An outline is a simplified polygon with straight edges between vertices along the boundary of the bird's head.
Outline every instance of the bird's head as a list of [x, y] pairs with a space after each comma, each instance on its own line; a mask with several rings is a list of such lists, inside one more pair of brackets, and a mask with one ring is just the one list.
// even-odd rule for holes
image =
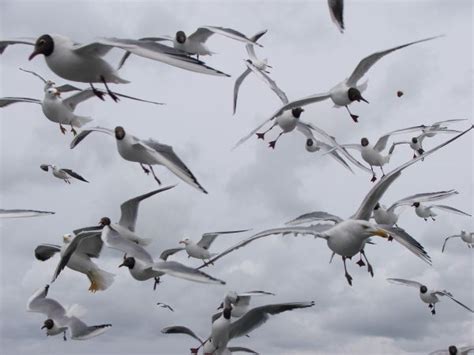
[[53, 87], [51, 87], [46, 90], [46, 95], [50, 98], [55, 98], [60, 97], [61, 94], [59, 90]]
[[385, 230], [376, 226], [371, 223], [367, 221], [358, 221], [357, 228], [356, 226], [355, 234], [360, 235], [367, 238], [370, 237], [374, 236], [378, 236], [383, 238], [387, 238], [387, 239], [391, 237], [389, 233]]
[[114, 129], [116, 139], [121, 140], [125, 137], [126, 133], [123, 127], [122, 126], [119, 126], [115, 127], [115, 131]]
[[308, 138], [306, 141], [305, 145], [305, 149], [309, 152], [315, 152], [320, 150], [320, 148], [312, 138]]
[[412, 207], [418, 208], [420, 205], [420, 203], [418, 202], [414, 202], [412, 205]]
[[368, 146], [369, 144], [369, 140], [365, 137], [361, 139], [361, 146], [364, 147]]
[[425, 294], [428, 290], [428, 289], [425, 285], [421, 285], [423, 286], [420, 286], [420, 293]]
[[300, 117], [302, 112], [304, 112], [304, 109], [300, 107], [297, 107], [292, 109], [292, 114], [295, 118], [299, 118]]
[[413, 137], [411, 140], [412, 143], [417, 144], [418, 142], [418, 138], [417, 137]]
[[187, 38], [187, 37], [184, 31], [179, 31], [177, 32], [176, 33], [176, 41], [181, 44], [185, 43], [185, 42]]
[[132, 270], [135, 265], [135, 258], [133, 257], [126, 257], [126, 255], [124, 255], [124, 258], [122, 264], [119, 265], [119, 267], [127, 267]]
[[36, 40], [34, 47], [34, 50], [29, 57], [29, 60], [31, 60], [36, 56], [39, 54], [42, 54], [47, 57], [47, 56], [51, 55], [54, 49], [54, 43], [53, 39], [50, 35], [46, 34], [41, 36]]
[[184, 238], [183, 240], [179, 241], [179, 245], [180, 244], [186, 245], [185, 246], [190, 244], [191, 240], [188, 238]]
[[458, 354], [458, 350], [456, 346], [452, 345], [448, 348], [449, 355], [456, 355]]
[[223, 317], [228, 320], [229, 319], [231, 318], [231, 313], [232, 309], [230, 308], [224, 308], [223, 313]]
[[104, 226], [108, 226], [112, 223], [111, 222], [110, 218], [106, 217], [102, 217], [99, 222], [99, 225]]
[[49, 330], [53, 328], [54, 326], [54, 321], [51, 319], [47, 319], [46, 321], [45, 319], [43, 326], [40, 328], [43, 329], [45, 328]]
[[374, 207], [374, 211], [378, 210], [380, 207], [380, 203], [379, 205], [378, 201]]
[[70, 242], [72, 238], [71, 234], [67, 234], [63, 235], [63, 242], [66, 244], [70, 243]]
[[363, 101], [367, 103], [369, 103], [366, 99], [362, 97], [361, 92], [356, 88], [350, 88], [348, 91], [348, 97], [351, 102], [356, 101], [358, 102]]

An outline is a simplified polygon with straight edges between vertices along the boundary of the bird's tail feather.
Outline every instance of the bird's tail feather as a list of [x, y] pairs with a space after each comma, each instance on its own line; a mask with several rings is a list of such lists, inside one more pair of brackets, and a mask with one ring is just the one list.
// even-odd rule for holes
[[104, 270], [100, 269], [96, 269], [91, 271], [87, 274], [90, 281], [91, 281], [91, 285], [89, 289], [89, 291], [93, 292], [106, 290], [106, 289], [110, 287], [114, 280], [115, 275]]

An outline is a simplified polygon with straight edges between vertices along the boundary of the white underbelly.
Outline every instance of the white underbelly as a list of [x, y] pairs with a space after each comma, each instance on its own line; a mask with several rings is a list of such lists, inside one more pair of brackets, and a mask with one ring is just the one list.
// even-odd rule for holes
[[425, 293], [420, 293], [420, 299], [424, 302], [429, 304], [433, 304], [438, 302], [439, 300], [437, 296], [432, 294], [429, 292]]
[[294, 130], [296, 126], [298, 119], [292, 116], [291, 112], [286, 112], [276, 118], [276, 122], [279, 126], [284, 132], [289, 132]]
[[374, 166], [382, 166], [385, 164], [385, 160], [383, 156], [372, 148], [368, 148], [370, 149], [362, 149], [361, 154], [362, 157], [369, 165]]
[[340, 238], [331, 237], [327, 240], [327, 244], [330, 249], [337, 254], [342, 256], [351, 257], [359, 253], [365, 244], [365, 240], [362, 240], [348, 237]]

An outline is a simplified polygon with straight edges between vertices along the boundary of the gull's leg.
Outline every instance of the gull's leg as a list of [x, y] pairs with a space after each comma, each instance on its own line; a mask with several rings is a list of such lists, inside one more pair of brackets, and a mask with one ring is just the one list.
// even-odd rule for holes
[[352, 113], [347, 105], [345, 107], [348, 112], [350, 115], [353, 121], [357, 123], [358, 122], [358, 118], [359, 116]]
[[363, 248], [360, 253], [364, 258], [367, 264], [367, 267], [368, 271], [373, 278], [374, 276], [373, 268], [372, 266], [368, 260], [365, 253], [365, 252]]
[[431, 221], [436, 221], [436, 219], [432, 216], [429, 217], [433, 220]]
[[160, 186], [161, 184], [161, 182], [156, 175], [154, 171], [152, 166], [150, 165], [148, 165], [148, 166], [151, 171], [154, 178], [157, 182]]
[[258, 139], [260, 139], [264, 140], [265, 134], [272, 130], [277, 124], [276, 121], [271, 127], [262, 133], [256, 133]]
[[283, 132], [280, 132], [280, 133], [274, 141], [269, 142], [269, 147], [273, 149], [274, 149], [276, 144], [278, 140], [285, 132], [281, 131]]
[[347, 271], [346, 262], [346, 257], [344, 256], [342, 256], [343, 264], [344, 264], [345, 276], [350, 286], [352, 286], [352, 278]]
[[363, 252], [361, 249], [360, 254], [360, 259], [356, 264], [360, 266], [361, 267], [365, 266], [366, 265], [362, 259], [362, 252]]
[[376, 175], [373, 169], [373, 167], [371, 164], [370, 168], [373, 174], [372, 179], [371, 177], [371, 182], [375, 182], [377, 179]]
[[66, 329], [64, 332], [63, 330], [63, 340], [66, 341], [67, 341], [66, 333]]
[[432, 315], [435, 315], [436, 314], [435, 305], [434, 303], [432, 306], [432, 310], [431, 311]]
[[148, 175], [150, 172], [150, 170], [145, 167], [141, 162], [140, 165], [145, 173]]
[[93, 92], [97, 97], [103, 101], [105, 101], [104, 97], [105, 93], [95, 88], [91, 82], [90, 84], [91, 88]]
[[66, 133], [66, 129], [61, 125], [63, 124], [59, 124], [60, 130], [62, 134], [65, 134]]
[[160, 284], [161, 280], [160, 282], [160, 277], [155, 277], [154, 280], [155, 282], [154, 283], [153, 290], [155, 291], [158, 284]]
[[385, 175], [385, 173], [383, 167], [383, 166], [380, 166], [381, 171], [382, 173], [382, 177], [386, 176]]
[[118, 102], [120, 100], [118, 96], [110, 90], [104, 77], [102, 75], [100, 76], [101, 80], [105, 86], [106, 90], [109, 95], [114, 101], [114, 102]]
[[77, 135], [77, 131], [75, 129], [72, 125], [71, 123], [70, 127], [71, 125], [71, 129], [70, 130], [73, 134], [75, 137]]

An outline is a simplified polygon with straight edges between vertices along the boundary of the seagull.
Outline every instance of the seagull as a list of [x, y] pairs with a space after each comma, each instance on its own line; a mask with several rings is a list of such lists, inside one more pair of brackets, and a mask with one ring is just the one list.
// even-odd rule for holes
[[[76, 135], [76, 128], [80, 128], [93, 120], [89, 117], [76, 115], [74, 112], [79, 104], [97, 95], [103, 100], [106, 92], [100, 90], [86, 89], [82, 90], [73, 86], [67, 85], [56, 87], [52, 81], [47, 81], [36, 73], [28, 71], [41, 79], [45, 83], [44, 98], [40, 100], [32, 98], [18, 97], [6, 97], [0, 98], [0, 109], [15, 103], [31, 103], [40, 105], [44, 114], [48, 120], [58, 124], [62, 134], [66, 134], [66, 130], [62, 125], [70, 125], [72, 134]], [[153, 104], [161, 105], [161, 103], [141, 99], [118, 93], [114, 93], [115, 96]], [[61, 96], [62, 92], [77, 91], [78, 92], [64, 99]]]
[[436, 303], [440, 301], [438, 296], [446, 296], [458, 304], [472, 313], [474, 313], [474, 311], [470, 308], [455, 299], [451, 293], [445, 290], [434, 290], [428, 289], [428, 287], [416, 281], [394, 278], [389, 278], [386, 280], [391, 283], [401, 285], [413, 287], [418, 288], [420, 293], [419, 294], [420, 298], [423, 302], [428, 304], [432, 314], [435, 315], [436, 313], [435, 307]]
[[367, 87], [367, 82], [359, 85], [358, 83], [362, 78], [375, 63], [386, 55], [400, 49], [419, 43], [431, 40], [442, 36], [436, 36], [408, 43], [382, 51], [374, 53], [361, 60], [355, 69], [349, 77], [335, 86], [327, 92], [313, 95], [284, 104], [283, 106], [272, 115], [272, 119], [282, 114], [283, 112], [310, 104], [328, 99], [332, 100], [336, 107], [345, 107], [354, 122], [358, 122], [358, 116], [352, 113], [348, 106], [355, 101], [359, 102], [361, 101], [368, 102], [361, 94]]
[[71, 184], [70, 179], [71, 177], [84, 182], [90, 182], [72, 170], [70, 169], [59, 168], [55, 165], [51, 164], [41, 164], [40, 167], [43, 170], [47, 172], [51, 167], [52, 171], [52, 174], [57, 178], [62, 180], [68, 184]]
[[160, 302], [158, 302], [157, 305], [162, 308], [168, 309], [172, 312], [174, 312], [174, 309], [170, 306], [167, 304]]
[[426, 222], [430, 217], [434, 222], [435, 220], [434, 216], [438, 215], [432, 211], [432, 209], [436, 209], [461, 215], [470, 216], [471, 218], [471, 214], [469, 214], [453, 207], [444, 205], [431, 205], [429, 206], [423, 205], [418, 201], [414, 201], [411, 207], [415, 207], [415, 212], [418, 217], [423, 218]]
[[[251, 298], [257, 296], [263, 296], [270, 295], [275, 296], [275, 294], [270, 292], [262, 291], [250, 291], [239, 293], [233, 291], [229, 291], [226, 295], [223, 301], [217, 309], [223, 309], [225, 304], [227, 304], [227, 306], [232, 308], [231, 316], [237, 318], [241, 317], [243, 315], [248, 312], [250, 305]], [[213, 316], [213, 321], [221, 316], [221, 312]]]
[[34, 46], [34, 50], [29, 57], [29, 61], [38, 55], [44, 55], [46, 63], [55, 74], [66, 80], [89, 83], [93, 89], [93, 83], [103, 83], [107, 91], [112, 98], [117, 99], [109, 88], [108, 83], [120, 84], [129, 82], [119, 76], [118, 71], [102, 58], [113, 48], [118, 48], [142, 57], [162, 62], [185, 70], [212, 75], [223, 76], [229, 75], [207, 66], [203, 62], [190, 57], [181, 51], [152, 41], [145, 41], [129, 39], [109, 38], [102, 38], [95, 41], [83, 44], [78, 43], [65, 36], [54, 34], [43, 34], [35, 40], [31, 38], [6, 40], [0, 40], [0, 55], [9, 45], [22, 44]]
[[216, 238], [220, 235], [226, 234], [230, 234], [243, 233], [249, 230], [236, 230], [232, 231], [209, 232], [202, 235], [201, 239], [196, 243], [188, 238], [183, 239], [178, 243], [184, 244], [184, 248], [169, 249], [163, 252], [170, 255], [180, 251], [185, 250], [189, 257], [191, 257], [203, 260], [209, 259], [216, 254], [209, 251], [209, 249]]
[[[285, 102], [288, 102], [287, 96], [267, 74], [269, 74], [267, 68], [273, 68], [268, 65], [268, 61], [266, 58], [261, 60], [256, 56], [253, 44], [247, 44], [246, 49], [249, 57], [250, 58], [244, 61], [247, 68], [236, 80], [234, 85], [233, 108], [233, 113], [235, 116], [237, 103], [239, 89], [246, 77], [252, 72], [266, 84], [268, 85], [271, 90], [275, 92], [278, 97]], [[260, 37], [264, 35], [267, 31], [266, 30], [257, 33], [251, 38], [255, 43]]]
[[328, 0], [328, 4], [331, 17], [331, 18], [338, 28], [341, 33], [343, 33], [345, 29], [343, 16], [344, 8], [344, 0]]
[[396, 213], [397, 208], [411, 205], [415, 201], [423, 202], [440, 200], [459, 193], [455, 190], [449, 190], [447, 191], [442, 191], [425, 193], [421, 193], [409, 196], [399, 200], [394, 203], [388, 208], [383, 205], [379, 203], [376, 204], [373, 211], [373, 217], [378, 224], [395, 225], [397, 224], [400, 213]]
[[[118, 151], [121, 156], [126, 160], [139, 163], [146, 174], [152, 173], [156, 181], [161, 184], [153, 169], [152, 165], [163, 165], [185, 182], [207, 194], [207, 191], [202, 187], [193, 174], [176, 154], [171, 146], [164, 144], [152, 139], [142, 140], [132, 135], [126, 133], [125, 128], [118, 126], [113, 130], [100, 127], [95, 127], [82, 130], [71, 142], [70, 147], [72, 149], [91, 133], [96, 132], [104, 133], [115, 137]], [[146, 169], [145, 165], [149, 166]]]
[[[346, 260], [360, 253], [360, 260], [356, 263], [363, 267], [367, 263], [369, 273], [373, 276], [373, 269], [365, 254], [364, 247], [370, 237], [377, 236], [390, 240], [394, 239], [426, 263], [431, 264], [431, 260], [421, 244], [402, 229], [391, 226], [374, 224], [369, 222], [374, 207], [383, 196], [386, 191], [405, 169], [422, 159], [422, 156], [407, 162], [386, 175], [376, 183], [365, 197], [358, 209], [348, 220], [325, 212], [319, 212], [307, 213], [287, 223], [294, 226], [271, 229], [258, 233], [236, 244], [208, 261], [203, 266], [211, 264], [226, 255], [261, 238], [276, 234], [286, 235], [291, 234], [309, 234], [326, 240], [329, 248], [333, 253], [341, 256], [344, 264], [345, 276], [349, 284], [352, 285], [352, 278], [347, 271]], [[474, 128], [473, 126], [425, 153], [424, 157], [428, 156], [459, 138]], [[295, 225], [311, 221], [329, 221], [333, 224], [319, 224], [303, 227]]]
[[[64, 266], [66, 266], [70, 269], [86, 275], [90, 282], [89, 291], [93, 293], [106, 290], [110, 287], [114, 280], [115, 275], [99, 268], [90, 258], [98, 258], [100, 254], [103, 245], [98, 238], [88, 238], [78, 245]], [[67, 234], [63, 236], [63, 246], [52, 244], [40, 244], [35, 249], [35, 258], [41, 261], [45, 261], [51, 258], [57, 253], [63, 258], [72, 240], [78, 235], [87, 235], [93, 237], [100, 237], [101, 232], [101, 228], [91, 229], [87, 230], [78, 230], [73, 232], [73, 235]], [[53, 277], [52, 282], [58, 277], [62, 269], [62, 265], [60, 261]]]
[[428, 354], [429, 355], [468, 355], [470, 351], [474, 351], [474, 345], [459, 347], [459, 348], [454, 345], [450, 345], [446, 351], [446, 349], [442, 349], [434, 351]]
[[381, 136], [374, 145], [370, 145], [369, 139], [365, 137], [361, 138], [360, 144], [341, 144], [340, 147], [352, 149], [355, 149], [361, 152], [362, 159], [369, 164], [372, 173], [372, 177], [371, 182], [375, 182], [377, 179], [376, 175], [373, 169], [374, 166], [379, 166], [382, 172], [382, 176], [385, 175], [383, 168], [384, 165], [388, 164], [393, 153], [395, 147], [393, 144], [387, 155], [383, 155], [382, 152], [386, 147], [389, 139], [392, 135], [416, 131], [414, 130], [419, 130], [421, 126], [415, 126], [402, 129], [395, 130]]
[[235, 321], [231, 322], [232, 309], [229, 304], [224, 303], [224, 308], [222, 312], [222, 316], [215, 320], [212, 324], [210, 340], [212, 345], [216, 350], [213, 354], [219, 354], [221, 350], [226, 348], [231, 339], [244, 336], [256, 329], [265, 323], [271, 316], [296, 309], [309, 308], [314, 306], [316, 302], [312, 301], [310, 302], [301, 302], [274, 304], [266, 305], [254, 308], [249, 311]]
[[55, 212], [26, 209], [0, 209], [0, 219], [3, 218], [20, 218], [33, 217], [44, 216], [54, 214], [55, 214]]
[[[104, 243], [101, 237], [103, 226], [94, 226], [77, 229], [73, 231], [73, 236], [66, 235], [65, 243], [64, 247], [50, 244], [42, 244], [36, 248], [35, 253], [36, 257], [40, 260], [46, 260], [59, 251], [61, 256], [51, 282], [55, 281], [63, 269], [67, 266], [76, 271], [86, 274], [91, 282], [89, 290], [92, 292], [105, 289], [112, 283], [109, 276], [103, 273], [91, 272], [97, 268], [90, 259], [90, 257], [98, 258], [102, 249]], [[156, 194], [172, 189], [175, 186], [168, 186], [130, 199], [121, 204], [121, 216], [118, 224], [110, 224], [114, 230], [120, 231], [120, 239], [124, 239], [130, 244], [140, 246], [145, 246], [150, 244], [152, 240], [147, 238], [142, 238], [135, 234], [136, 221], [140, 202]]]
[[67, 311], [58, 301], [46, 297], [48, 293], [49, 285], [44, 286], [46, 287], [40, 289], [31, 296], [27, 304], [27, 310], [30, 312], [35, 312], [44, 314], [47, 318], [41, 328], [46, 328], [46, 332], [47, 336], [57, 335], [63, 333], [63, 340], [67, 340], [66, 336], [66, 332], [69, 328], [72, 340], [86, 340], [95, 337], [104, 333], [112, 324], [104, 324], [89, 326], [72, 313], [71, 310]]
[[[200, 343], [200, 347], [196, 348], [191, 348], [191, 354], [198, 354], [199, 350], [202, 346], [204, 355], [215, 354], [217, 355], [219, 352], [213, 353], [217, 350], [213, 348], [213, 347], [209, 338], [204, 341], [190, 329], [186, 327], [182, 326], [172, 326], [161, 329], [161, 333], [166, 334], [183, 334], [188, 335], [196, 340]], [[244, 352], [258, 355], [258, 353], [250, 349], [242, 347], [227, 347], [220, 352], [220, 354], [227, 354], [235, 352]]]
[[443, 243], [442, 252], [444, 252], [448, 240], [454, 238], [461, 238], [461, 240], [465, 243], [466, 243], [468, 248], [473, 248], [474, 246], [474, 234], [473, 232], [469, 233], [464, 230], [462, 230], [460, 234], [448, 236]]

